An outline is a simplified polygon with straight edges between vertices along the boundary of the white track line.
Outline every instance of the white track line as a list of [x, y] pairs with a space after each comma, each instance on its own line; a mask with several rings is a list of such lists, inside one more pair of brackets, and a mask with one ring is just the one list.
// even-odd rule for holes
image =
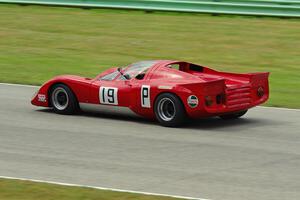
[[182, 199], [193, 200], [210, 200], [208, 199], [198, 198], [192, 197], [182, 196], [165, 194], [155, 193], [139, 191], [128, 190], [111, 188], [101, 187], [85, 185], [75, 184], [66, 183], [51, 181], [46, 181], [33, 179], [27, 178], [20, 178], [4, 176], [0, 176], [0, 178], [4, 179], [15, 180], [29, 181], [39, 183], [43, 183], [59, 185], [64, 186], [80, 187], [87, 188], [102, 190], [117, 192], [129, 193], [147, 195], [156, 196], [169, 197]]
[[[279, 107], [272, 107], [262, 106], [258, 106], [256, 107], [271, 109], [285, 110], [296, 111], [300, 111], [300, 109], [285, 108]], [[0, 85], [16, 86], [25, 87], [30, 87], [37, 88], [41, 86], [29, 85], [20, 84], [4, 83], [0, 83]]]
[[41, 86], [29, 85], [20, 84], [6, 83], [0, 83], [0, 85], [14, 86], [27, 87], [33, 87], [36, 88]]
[[261, 106], [257, 106], [257, 107], [269, 109], [281, 110], [292, 111], [300, 111], [300, 109], [287, 108], [281, 107], [273, 107]]

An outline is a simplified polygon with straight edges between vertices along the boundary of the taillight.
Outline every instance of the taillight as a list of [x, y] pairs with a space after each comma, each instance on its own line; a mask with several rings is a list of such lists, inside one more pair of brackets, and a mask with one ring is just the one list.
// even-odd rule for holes
[[257, 95], [258, 97], [262, 97], [264, 95], [264, 91], [263, 87], [259, 87], [257, 90]]
[[224, 103], [225, 99], [225, 96], [222, 94], [218, 94], [216, 97], [216, 102], [217, 104], [221, 104]]
[[213, 103], [213, 98], [210, 96], [206, 96], [205, 98], [205, 102], [206, 106], [211, 106]]

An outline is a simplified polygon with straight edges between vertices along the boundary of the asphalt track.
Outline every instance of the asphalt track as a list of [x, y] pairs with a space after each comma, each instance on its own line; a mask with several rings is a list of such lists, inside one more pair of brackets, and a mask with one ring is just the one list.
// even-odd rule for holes
[[168, 128], [162, 127], [155, 123], [137, 117], [115, 116], [99, 114], [84, 114], [73, 116], [56, 115], [49, 110], [31, 106], [29, 102], [36, 88], [19, 86], [0, 85], [0, 176], [9, 176], [96, 186], [188, 196], [218, 200], [267, 200], [300, 199], [300, 110], [276, 109], [259, 107], [251, 110], [244, 118], [233, 121], [223, 121], [217, 118], [194, 121], [184, 128]]

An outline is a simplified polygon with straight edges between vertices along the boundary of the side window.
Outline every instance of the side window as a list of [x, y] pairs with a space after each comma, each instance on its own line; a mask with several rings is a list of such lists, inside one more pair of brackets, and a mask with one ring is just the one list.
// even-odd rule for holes
[[149, 68], [147, 68], [145, 69], [138, 74], [137, 74], [135, 78], [139, 80], [143, 80]]
[[166, 67], [170, 68], [175, 69], [177, 70], [180, 70], [180, 65], [178, 64], [171, 64]]
[[189, 69], [192, 71], [203, 72], [203, 67], [201, 66], [196, 65], [192, 64], [190, 64]]
[[139, 74], [135, 77], [135, 78], [139, 80], [143, 80], [145, 76], [145, 73], [141, 73]]
[[113, 80], [118, 76], [119, 72], [117, 71], [110, 73], [106, 75], [103, 75], [105, 76], [98, 78], [101, 80], [109, 81]]
[[186, 72], [189, 70], [189, 64], [185, 62], [179, 62], [177, 63], [173, 63], [166, 66], [166, 67], [176, 70]]

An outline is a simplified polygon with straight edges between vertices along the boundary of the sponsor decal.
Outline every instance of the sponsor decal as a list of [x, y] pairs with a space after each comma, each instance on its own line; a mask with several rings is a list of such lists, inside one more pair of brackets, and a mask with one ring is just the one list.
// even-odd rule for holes
[[118, 88], [110, 87], [100, 87], [99, 92], [99, 96], [100, 102], [101, 104], [118, 105]]
[[42, 94], [38, 94], [38, 101], [41, 102], [46, 102], [46, 95]]
[[160, 85], [159, 87], [158, 85], [158, 89], [172, 89], [172, 86]]
[[149, 108], [151, 107], [150, 98], [150, 86], [148, 85], [142, 85], [141, 90], [141, 106], [145, 108]]
[[198, 107], [197, 106], [199, 102], [198, 99], [195, 95], [190, 95], [187, 100], [188, 105], [192, 108]]

